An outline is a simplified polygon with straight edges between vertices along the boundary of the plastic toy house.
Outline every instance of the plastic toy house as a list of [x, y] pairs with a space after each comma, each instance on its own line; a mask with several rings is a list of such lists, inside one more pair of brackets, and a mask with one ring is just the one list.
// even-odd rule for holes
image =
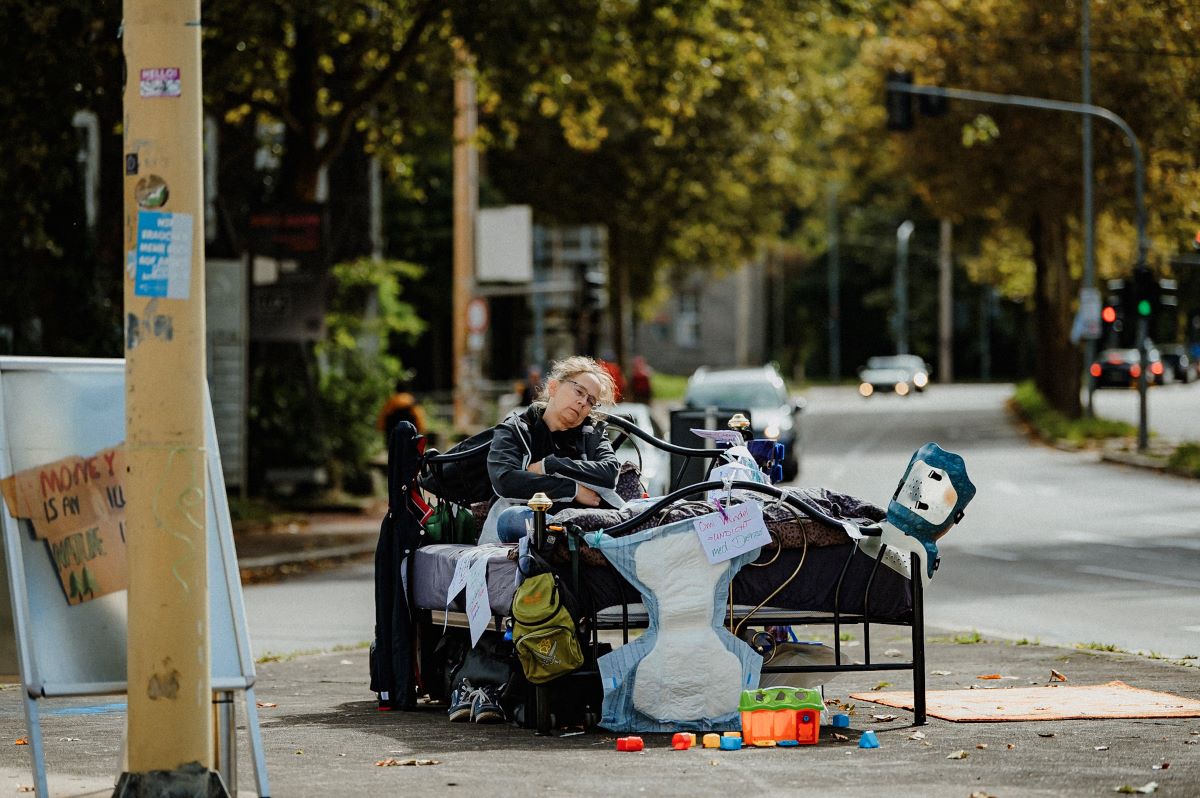
[[739, 704], [742, 727], [742, 735], [746, 745], [756, 745], [762, 742], [795, 740], [801, 744], [817, 744], [819, 735], [820, 717], [823, 706], [819, 691], [811, 689], [780, 686], [766, 689], [743, 691]]

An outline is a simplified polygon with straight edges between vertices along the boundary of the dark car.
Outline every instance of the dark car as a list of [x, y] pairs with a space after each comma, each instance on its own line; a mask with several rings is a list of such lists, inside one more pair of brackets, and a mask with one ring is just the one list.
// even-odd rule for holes
[[693, 408], [715, 406], [745, 408], [751, 412], [752, 430], [755, 437], [774, 439], [785, 445], [783, 467], [784, 479], [790, 481], [798, 476], [800, 468], [801, 427], [800, 418], [805, 403], [802, 399], [792, 400], [782, 376], [774, 366], [768, 365], [759, 368], [716, 369], [698, 368], [689, 379], [684, 399], [686, 405]]
[[[1090, 373], [1096, 380], [1097, 387], [1110, 386], [1132, 386], [1136, 384], [1141, 374], [1141, 367], [1139, 350], [1135, 348], [1105, 349], [1098, 355], [1097, 360], [1090, 366]], [[1149, 367], [1148, 382], [1159, 385], [1163, 385], [1167, 378], [1164, 365], [1157, 349], [1151, 348], [1147, 353]]]
[[1186, 346], [1179, 344], [1165, 344], [1158, 347], [1164, 366], [1172, 375], [1174, 379], [1187, 384], [1200, 373], [1200, 363], [1189, 356]]

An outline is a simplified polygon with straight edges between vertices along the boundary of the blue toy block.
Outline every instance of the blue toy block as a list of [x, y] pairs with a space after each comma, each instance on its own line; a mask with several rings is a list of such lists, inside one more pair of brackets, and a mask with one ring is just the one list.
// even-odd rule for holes
[[743, 742], [740, 737], [733, 737], [721, 736], [719, 744], [720, 750], [741, 750]]
[[839, 713], [832, 716], [832, 726], [836, 728], [848, 728], [850, 725], [850, 720], [848, 715], [843, 713]]
[[867, 730], [862, 733], [859, 739], [858, 748], [879, 748], [880, 744], [875, 732], [872, 730]]

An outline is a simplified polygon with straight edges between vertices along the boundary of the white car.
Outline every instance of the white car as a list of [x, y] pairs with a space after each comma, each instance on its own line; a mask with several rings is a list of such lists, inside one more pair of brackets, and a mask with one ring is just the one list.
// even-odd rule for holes
[[[632, 462], [639, 465], [643, 482], [650, 496], [662, 496], [666, 494], [671, 480], [670, 454], [633, 436], [629, 435], [616, 450], [619, 460]], [[629, 421], [645, 432], [661, 440], [667, 439], [647, 404], [622, 402], [612, 407], [607, 413]], [[615, 438], [621, 431], [610, 424], [610, 437]]]

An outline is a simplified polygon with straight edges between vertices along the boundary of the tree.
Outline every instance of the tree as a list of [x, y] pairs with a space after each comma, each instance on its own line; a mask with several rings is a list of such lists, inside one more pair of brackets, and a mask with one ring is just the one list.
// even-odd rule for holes
[[[1055, 408], [1073, 417], [1080, 415], [1080, 355], [1068, 338], [1081, 269], [1069, 243], [1081, 211], [1079, 118], [1052, 112], [953, 103], [950, 115], [938, 120], [919, 120], [913, 133], [891, 137], [894, 156], [913, 178], [920, 197], [933, 212], [957, 220], [975, 218], [1021, 231], [1029, 243], [1034, 272], [1034, 306], [1036, 337], [1035, 383]], [[882, 129], [882, 77], [887, 68], [910, 69], [921, 83], [1071, 100], [1079, 98], [1078, 11], [1072, 7], [1000, 0], [950, 4], [921, 0], [899, 13], [886, 38], [874, 43], [861, 58], [859, 75], [876, 108], [863, 114], [864, 123]], [[1161, 237], [1177, 231], [1200, 210], [1179, 188], [1195, 186], [1198, 173], [1194, 147], [1187, 144], [1200, 119], [1196, 71], [1185, 56], [1194, 49], [1190, 35], [1163, 3], [1141, 2], [1105, 7], [1093, 17], [1093, 100], [1129, 121], [1150, 156], [1148, 173], [1151, 232]], [[1109, 125], [1095, 124], [1098, 209], [1116, 218], [1132, 219], [1132, 163], [1120, 133]], [[1134, 241], [1126, 239], [1117, 254], [1127, 271], [1133, 264]]]

